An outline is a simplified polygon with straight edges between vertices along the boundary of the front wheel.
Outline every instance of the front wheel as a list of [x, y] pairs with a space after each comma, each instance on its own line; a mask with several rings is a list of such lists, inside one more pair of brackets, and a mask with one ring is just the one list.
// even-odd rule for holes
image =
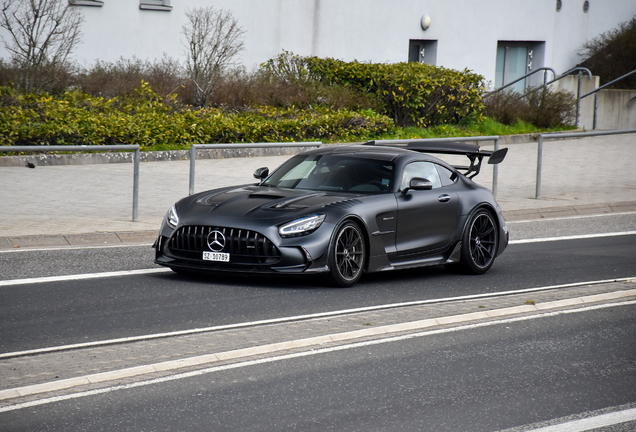
[[482, 274], [487, 272], [494, 262], [496, 255], [498, 240], [498, 233], [497, 226], [491, 213], [485, 210], [478, 210], [470, 219], [462, 238], [462, 249], [461, 260], [459, 265], [464, 272], [471, 274]]
[[330, 249], [330, 255], [329, 259], [330, 269], [330, 279], [336, 285], [342, 287], [347, 287], [356, 283], [362, 275], [365, 262], [365, 242], [361, 231], [357, 224], [353, 222], [348, 222], [339, 228]]

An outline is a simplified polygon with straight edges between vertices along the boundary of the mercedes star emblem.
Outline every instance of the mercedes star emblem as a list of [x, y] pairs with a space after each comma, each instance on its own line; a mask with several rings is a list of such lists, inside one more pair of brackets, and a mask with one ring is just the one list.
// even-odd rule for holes
[[210, 232], [207, 238], [208, 246], [213, 252], [219, 252], [224, 249], [226, 240], [224, 234], [217, 230], [215, 230]]

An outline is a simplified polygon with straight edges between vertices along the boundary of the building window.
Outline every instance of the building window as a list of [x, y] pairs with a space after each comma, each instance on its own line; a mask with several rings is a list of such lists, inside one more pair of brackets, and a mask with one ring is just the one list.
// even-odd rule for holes
[[85, 6], [102, 7], [103, 5], [103, 1], [99, 0], [70, 0], [68, 4], [75, 6]]
[[437, 49], [437, 40], [409, 40], [409, 53], [408, 62], [417, 62], [432, 65], [436, 65]]
[[170, 0], [140, 0], [140, 4], [139, 8], [143, 10], [169, 11], [172, 10], [172, 6], [170, 4]]

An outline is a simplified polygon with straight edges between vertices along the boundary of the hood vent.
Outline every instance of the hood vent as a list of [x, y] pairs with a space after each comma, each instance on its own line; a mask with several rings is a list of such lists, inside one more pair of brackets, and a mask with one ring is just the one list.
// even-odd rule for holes
[[305, 195], [295, 197], [272, 205], [268, 207], [269, 209], [280, 210], [299, 210], [310, 207], [307, 205], [297, 205], [299, 204], [291, 205], [297, 202], [314, 197], [320, 196], [324, 196], [324, 193], [317, 193], [313, 194]]
[[269, 191], [263, 191], [259, 192], [254, 192], [249, 194], [249, 197], [258, 198], [277, 199], [284, 198], [288, 195], [273, 192]]
[[357, 205], [362, 204], [362, 201], [361, 201], [357, 199], [350, 199], [348, 200], [340, 201], [333, 203], [325, 205], [325, 207], [329, 207], [346, 208], [344, 209], [350, 208]]

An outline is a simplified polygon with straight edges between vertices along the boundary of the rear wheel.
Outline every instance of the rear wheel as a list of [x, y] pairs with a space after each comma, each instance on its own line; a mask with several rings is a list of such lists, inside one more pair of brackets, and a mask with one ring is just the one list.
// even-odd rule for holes
[[348, 222], [339, 228], [331, 246], [329, 262], [330, 266], [330, 279], [336, 285], [342, 287], [347, 287], [356, 283], [362, 275], [365, 262], [365, 244], [363, 235], [358, 225], [353, 222]]
[[498, 240], [498, 233], [497, 226], [491, 213], [486, 210], [479, 210], [471, 216], [463, 236], [461, 260], [459, 266], [464, 272], [472, 274], [482, 274], [488, 271], [494, 262], [496, 255]]

